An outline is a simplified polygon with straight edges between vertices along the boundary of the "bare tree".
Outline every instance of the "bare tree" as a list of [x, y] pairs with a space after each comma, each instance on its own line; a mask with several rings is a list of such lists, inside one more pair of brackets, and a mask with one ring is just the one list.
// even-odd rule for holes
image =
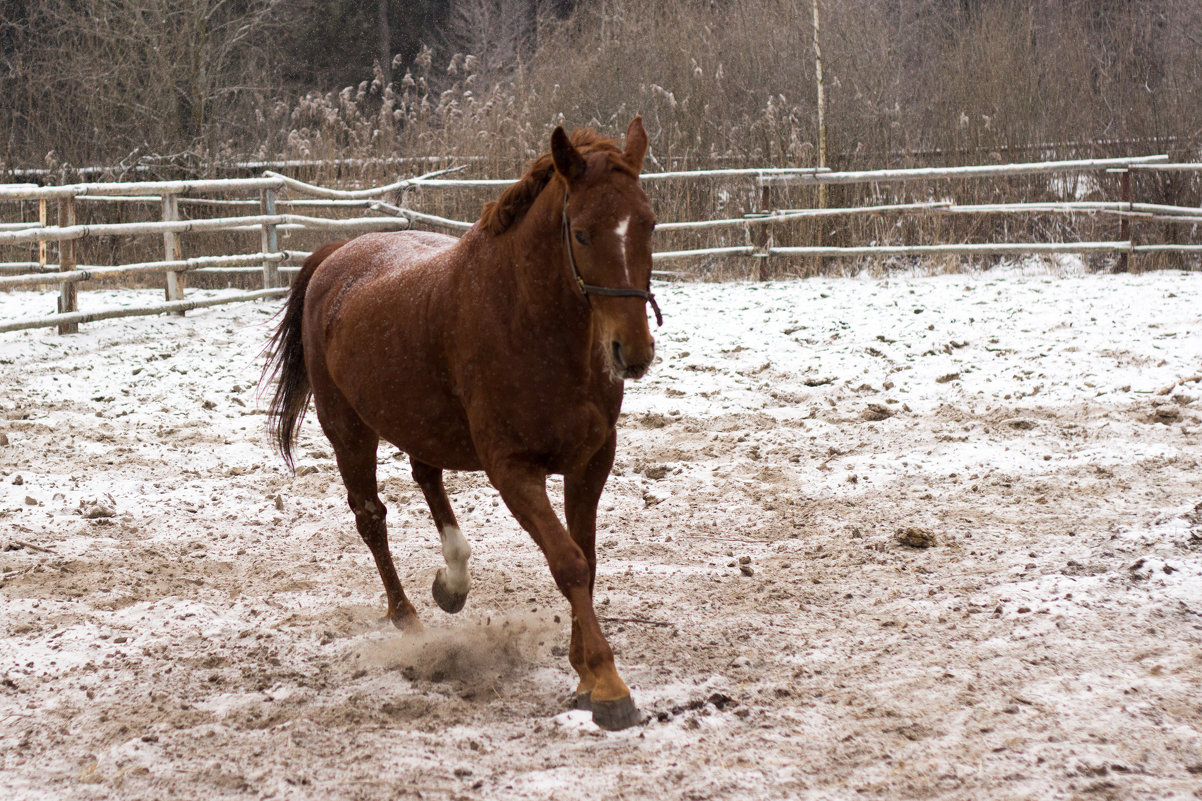
[[532, 0], [453, 0], [445, 34], [447, 45], [454, 52], [472, 56], [476, 61], [475, 71], [491, 83], [508, 75], [530, 52], [534, 44], [537, 19], [537, 3]]
[[277, 0], [46, 0], [34, 5], [27, 25], [40, 35], [21, 50], [23, 78], [15, 87], [27, 92], [28, 116], [14, 123], [34, 133], [29, 142], [70, 159], [110, 158], [115, 148], [163, 151], [198, 148], [211, 152], [218, 147], [226, 126], [236, 122], [231, 110], [268, 89], [269, 66], [261, 46]]
[[377, 37], [378, 47], [376, 63], [384, 84], [388, 85], [392, 83], [392, 31], [390, 21], [388, 0], [377, 0]]

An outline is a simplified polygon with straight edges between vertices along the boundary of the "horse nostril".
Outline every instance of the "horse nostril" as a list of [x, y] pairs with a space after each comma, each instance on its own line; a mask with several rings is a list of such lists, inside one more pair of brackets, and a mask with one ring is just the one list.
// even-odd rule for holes
[[614, 363], [619, 366], [624, 366], [625, 363], [622, 357], [622, 349], [621, 344], [617, 341], [613, 341], [611, 344], [611, 350]]

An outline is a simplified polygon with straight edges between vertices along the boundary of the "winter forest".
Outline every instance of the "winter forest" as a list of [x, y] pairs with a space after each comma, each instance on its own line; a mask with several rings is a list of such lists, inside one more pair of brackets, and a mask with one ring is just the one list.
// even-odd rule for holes
[[199, 175], [236, 160], [447, 155], [486, 157], [494, 171], [508, 173], [530, 158], [555, 123], [617, 130], [634, 112], [644, 115], [653, 144], [653, 166], [674, 168], [736, 162], [802, 167], [816, 163], [817, 123], [816, 37], [821, 50], [830, 166], [839, 169], [1000, 161], [1160, 151], [1179, 158], [1196, 154], [1202, 134], [1202, 5], [1193, 0], [819, 0], [817, 38], [813, 0], [53, 0], [0, 0], [0, 170], [49, 169], [69, 175], [73, 166], [144, 167]]

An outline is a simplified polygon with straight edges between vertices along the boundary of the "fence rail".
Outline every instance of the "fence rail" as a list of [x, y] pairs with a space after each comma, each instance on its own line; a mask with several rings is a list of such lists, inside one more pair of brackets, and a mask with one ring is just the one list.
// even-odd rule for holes
[[109, 309], [92, 312], [78, 312], [60, 313], [43, 318], [6, 322], [0, 321], [0, 333], [43, 327], [75, 325], [109, 319], [138, 316], [147, 316], [168, 313], [181, 313], [191, 310], [285, 295], [289, 289], [285, 287], [268, 289], [243, 293], [233, 296], [187, 301], [178, 301], [142, 307]]
[[[409, 189], [450, 190], [504, 187], [513, 180], [457, 178], [453, 167], [377, 187], [344, 189], [316, 186], [270, 171], [257, 178], [167, 181], [87, 183], [43, 187], [30, 184], [0, 184], [0, 247], [37, 247], [38, 260], [0, 262], [0, 290], [60, 286], [59, 313], [37, 318], [0, 322], [0, 333], [55, 325], [66, 334], [81, 324], [110, 318], [172, 313], [239, 301], [276, 297], [286, 293], [286, 275], [308, 252], [282, 249], [278, 237], [296, 232], [398, 230], [419, 224], [458, 232], [473, 224], [405, 207], [399, 201]], [[1129, 234], [1131, 221], [1189, 223], [1195, 236], [1202, 225], [1202, 207], [1135, 202], [1129, 193], [1132, 173], [1177, 172], [1196, 177], [1202, 164], [1170, 164], [1165, 156], [1133, 157], [958, 167], [840, 172], [811, 168], [728, 169], [654, 173], [641, 176], [651, 186], [664, 181], [742, 180], [760, 199], [759, 210], [736, 217], [661, 222], [659, 232], [742, 231], [743, 244], [655, 252], [654, 263], [724, 257], [750, 257], [765, 265], [770, 258], [839, 258], [1105, 253], [1117, 255], [1123, 268], [1129, 256], [1142, 253], [1201, 254], [1200, 243], [1136, 243]], [[921, 216], [942, 215], [1107, 215], [1121, 223], [1115, 240], [1068, 242], [944, 242], [940, 243], [791, 246], [778, 245], [774, 233], [798, 221], [869, 215]], [[790, 187], [972, 179], [1091, 172], [1119, 173], [1123, 196], [1117, 200], [958, 204], [950, 198], [830, 208], [775, 208], [775, 194]], [[79, 287], [94, 280], [157, 273], [165, 275], [166, 302], [142, 307], [83, 312], [76, 307]], [[162, 236], [163, 260], [109, 265], [78, 264], [79, 246], [102, 238]], [[262, 288], [216, 299], [189, 300], [184, 297], [187, 274], [262, 272]], [[181, 238], [203, 232], [260, 232], [256, 252], [183, 258]], [[146, 204], [158, 208], [160, 219], [153, 221], [80, 224], [75, 217], [80, 203]], [[38, 220], [3, 220], [5, 209], [32, 202], [38, 205]], [[180, 208], [215, 209], [220, 216], [185, 219]]]

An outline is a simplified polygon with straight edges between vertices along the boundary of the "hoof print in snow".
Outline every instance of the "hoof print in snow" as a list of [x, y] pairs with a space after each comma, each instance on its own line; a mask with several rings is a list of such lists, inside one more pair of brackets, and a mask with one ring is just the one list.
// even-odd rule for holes
[[1024, 431], [1032, 430], [1039, 426], [1039, 421], [1031, 418], [1016, 417], [1018, 418], [1012, 418], [1002, 421], [1001, 425], [1017, 430]]

